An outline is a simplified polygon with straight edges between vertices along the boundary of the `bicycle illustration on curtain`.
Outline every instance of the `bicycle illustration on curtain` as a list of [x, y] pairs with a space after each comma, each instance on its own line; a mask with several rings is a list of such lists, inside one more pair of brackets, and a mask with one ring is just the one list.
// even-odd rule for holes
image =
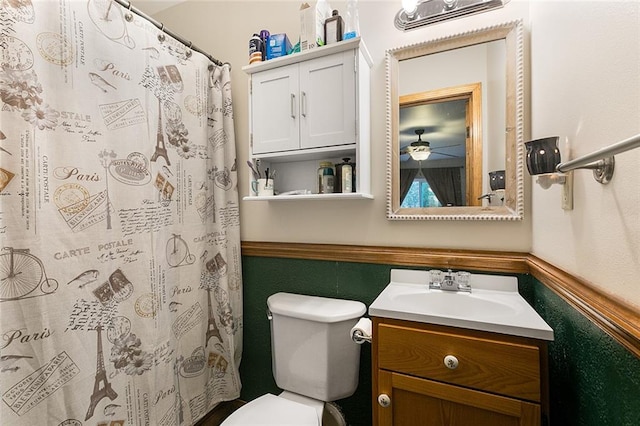
[[[8, 301], [48, 294], [55, 292], [58, 287], [58, 283], [55, 279], [47, 278], [43, 263], [38, 258], [31, 254], [29, 249], [15, 249], [11, 247], [5, 247], [0, 254], [0, 301]], [[37, 288], [41, 292], [38, 294], [33, 294]]]

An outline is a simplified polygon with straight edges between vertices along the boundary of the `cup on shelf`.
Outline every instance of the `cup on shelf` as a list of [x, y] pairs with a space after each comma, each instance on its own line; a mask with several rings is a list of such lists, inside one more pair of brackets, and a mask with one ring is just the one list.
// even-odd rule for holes
[[261, 178], [262, 179], [255, 180], [251, 182], [251, 187], [253, 195], [260, 196], [274, 196], [274, 184], [273, 179], [269, 179]]

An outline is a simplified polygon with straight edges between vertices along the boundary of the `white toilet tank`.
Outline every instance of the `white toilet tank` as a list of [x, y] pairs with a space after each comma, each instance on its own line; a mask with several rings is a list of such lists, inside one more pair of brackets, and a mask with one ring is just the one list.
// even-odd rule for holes
[[354, 394], [358, 384], [360, 346], [351, 340], [350, 330], [367, 309], [362, 302], [285, 293], [276, 293], [268, 298], [267, 304], [271, 314], [272, 369], [276, 383], [282, 389], [327, 402], [344, 398]]

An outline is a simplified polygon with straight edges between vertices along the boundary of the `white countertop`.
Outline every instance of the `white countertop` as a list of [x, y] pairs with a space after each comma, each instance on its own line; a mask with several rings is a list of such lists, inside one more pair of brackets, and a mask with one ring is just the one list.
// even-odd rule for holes
[[429, 271], [403, 270], [394, 269], [391, 273], [391, 281], [370, 306], [368, 312], [370, 316], [412, 321], [513, 335], [552, 341], [554, 338], [552, 329], [524, 299], [517, 291], [517, 277], [471, 274], [472, 293], [428, 289]]

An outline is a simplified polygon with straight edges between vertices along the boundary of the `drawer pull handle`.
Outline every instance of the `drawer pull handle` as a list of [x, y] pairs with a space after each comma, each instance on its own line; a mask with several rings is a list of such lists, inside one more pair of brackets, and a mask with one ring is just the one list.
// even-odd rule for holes
[[449, 369], [453, 370], [457, 368], [459, 364], [459, 362], [457, 358], [453, 355], [446, 355], [444, 359], [444, 365]]
[[389, 396], [386, 394], [380, 394], [378, 397], [378, 401], [379, 405], [383, 407], [387, 407], [391, 404], [391, 400]]

